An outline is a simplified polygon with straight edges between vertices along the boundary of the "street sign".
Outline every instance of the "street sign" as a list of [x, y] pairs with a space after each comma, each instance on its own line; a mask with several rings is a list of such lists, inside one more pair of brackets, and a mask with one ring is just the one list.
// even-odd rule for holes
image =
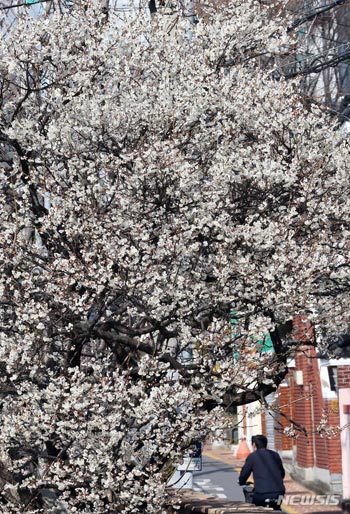
[[202, 443], [199, 441], [194, 441], [184, 458], [183, 462], [178, 466], [177, 471], [202, 471]]

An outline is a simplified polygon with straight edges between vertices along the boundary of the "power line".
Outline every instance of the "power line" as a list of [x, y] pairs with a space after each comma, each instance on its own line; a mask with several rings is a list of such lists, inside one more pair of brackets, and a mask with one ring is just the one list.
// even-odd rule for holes
[[320, 34], [317, 34], [313, 32], [309, 32], [306, 34], [304, 34], [304, 41], [307, 41], [308, 38], [312, 36], [312, 37], [325, 40], [325, 41], [329, 41], [335, 44], [335, 43], [339, 43], [340, 45], [344, 45], [349, 43], [350, 39], [347, 41], [343, 41], [336, 38], [331, 38], [324, 36]]
[[[315, 13], [315, 8], [307, 10], [301, 9], [296, 11], [292, 9], [286, 7], [285, 10], [286, 11], [292, 14], [299, 14], [300, 12], [304, 12], [306, 16], [304, 18], [304, 23], [311, 20], [309, 19], [311, 16], [311, 19], [318, 16], [319, 15], [323, 13], [323, 11], [319, 11]], [[350, 0], [342, 0], [340, 4], [338, 2], [334, 2], [323, 7], [327, 8], [327, 11], [331, 10], [331, 9], [344, 6], [344, 4], [348, 3]], [[350, 29], [350, 25], [344, 24], [340, 22], [337, 20], [336, 22], [336, 26], [342, 26]], [[314, 11], [314, 13], [311, 12]]]
[[346, 44], [350, 41], [343, 41], [333, 38], [329, 38], [325, 36], [317, 34], [314, 33], [314, 32], [310, 32], [306, 35], [305, 33], [305, 35], [307, 38], [305, 36], [305, 40], [310, 37], [312, 37], [311, 36], [316, 38], [321, 39], [335, 43], [344, 44]]
[[[311, 32], [305, 35], [305, 42], [309, 39], [316, 38], [334, 43], [334, 46], [327, 48], [324, 52], [317, 54], [309, 52], [305, 52], [309, 57], [294, 60], [279, 67], [280, 70], [297, 64], [302, 69], [284, 74], [285, 78], [293, 78], [299, 75], [317, 74], [325, 69], [335, 67], [342, 63], [350, 61], [350, 56], [349, 47], [350, 41], [340, 41], [335, 38], [328, 38], [327, 36]], [[337, 0], [328, 4], [304, 11], [304, 15], [295, 21], [292, 27], [296, 28], [305, 23], [315, 19], [318, 16], [333, 9], [341, 7], [349, 3], [349, 0]], [[339, 25], [350, 29], [350, 26], [334, 20], [335, 30]], [[295, 11], [286, 7], [285, 10], [293, 14], [299, 14], [303, 9]], [[340, 50], [343, 55], [334, 55], [334, 53], [339, 53]], [[333, 52], [332, 56], [329, 55]]]
[[[328, 48], [325, 52], [318, 54], [314, 54], [310, 52], [304, 52], [311, 57], [307, 57], [304, 59], [296, 59], [292, 61], [286, 63], [281, 66], [280, 67], [280, 68], [284, 68], [289, 66], [293, 64], [300, 64], [305, 61], [313, 59], [313, 60], [318, 59], [322, 57], [327, 57], [330, 51], [334, 50], [338, 50], [340, 48], [345, 47], [344, 50], [346, 50], [350, 45], [350, 41], [348, 41], [348, 42]], [[338, 56], [341, 57], [343, 56]]]
[[349, 3], [349, 0], [336, 0], [331, 3], [309, 10], [310, 14], [305, 13], [305, 16], [301, 17], [294, 21], [287, 31], [290, 32], [294, 30], [299, 26], [311, 20], [320, 15], [344, 4]]
[[[349, 51], [341, 56], [335, 56], [328, 60], [312, 65], [312, 64], [298, 71], [291, 72], [284, 74], [284, 78], [289, 79], [294, 78], [301, 75], [306, 75], [314, 73], [319, 73], [325, 69], [335, 67], [342, 62], [350, 61], [350, 51]], [[313, 61], [317, 61], [322, 55], [314, 57]], [[299, 63], [300, 65], [300, 60]]]
[[[291, 26], [290, 30], [294, 29], [319, 15], [332, 9], [343, 5], [350, 2], [350, 0], [336, 0], [331, 3], [318, 7], [307, 10], [304, 16], [295, 21]], [[349, 60], [349, 52], [342, 55], [333, 57], [324, 63], [320, 63], [311, 67], [287, 74], [286, 77], [291, 78], [301, 74], [317, 73], [328, 67], [333, 67], [342, 62]], [[350, 42], [337, 41], [338, 45], [327, 49], [327, 52], [316, 55], [310, 52], [304, 52], [310, 56], [302, 60], [298, 59], [287, 63], [279, 67], [279, 69], [283, 69], [292, 66], [292, 65], [315, 61], [321, 58], [326, 58], [331, 50], [338, 50], [343, 47], [348, 47]], [[38, 0], [34, 2], [24, 2], [17, 4], [0, 7], [0, 10], [7, 10], [24, 6], [29, 7], [33, 5], [51, 2], [54, 0]], [[332, 42], [336, 42], [335, 40], [319, 34], [311, 33], [306, 37], [310, 36]], [[296, 11], [286, 8], [287, 11], [296, 14], [303, 11], [303, 9]], [[131, 9], [126, 8], [116, 8], [112, 10], [127, 11]], [[339, 25], [350, 28], [348, 25], [337, 23]]]
[[24, 6], [29, 7], [36, 4], [48, 2], [53, 0], [38, 0], [34, 2], [26, 2], [18, 4], [6, 6], [1, 6], [0, 9], [2, 10], [6, 10], [14, 8], [16, 8]]
[[[54, 0], [35, 0], [37, 1], [25, 2], [21, 3], [12, 5], [4, 6], [0, 6], [0, 10], [7, 10], [15, 8], [24, 7], [29, 7], [40, 4], [48, 2], [54, 2]], [[122, 12], [130, 12], [137, 9], [125, 6], [123, 7], [119, 7], [119, 8], [115, 7], [114, 6], [113, 11]]]

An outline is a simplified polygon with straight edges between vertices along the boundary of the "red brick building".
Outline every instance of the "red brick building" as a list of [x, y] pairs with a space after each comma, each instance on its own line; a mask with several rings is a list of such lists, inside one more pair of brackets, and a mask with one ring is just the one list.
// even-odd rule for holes
[[[312, 483], [320, 492], [338, 494], [345, 498], [350, 498], [350, 427], [345, 425], [350, 424], [350, 358], [327, 360], [318, 357], [314, 347], [306, 344], [295, 355], [289, 366], [289, 372], [285, 381], [279, 390], [279, 406], [281, 413], [276, 415], [274, 424], [275, 428], [274, 445], [276, 450], [280, 451], [290, 472], [304, 481]], [[298, 340], [307, 343], [311, 329], [310, 325], [301, 319], [295, 322]], [[282, 430], [293, 428], [298, 438], [292, 439], [286, 436]], [[344, 427], [341, 431], [338, 427]]]
[[[258, 402], [238, 408], [238, 417], [241, 421], [238, 431], [238, 437], [246, 437], [249, 445], [252, 435], [263, 433], [267, 435], [270, 448], [280, 452], [288, 472], [320, 493], [337, 494], [346, 499], [350, 499], [350, 345], [347, 349], [347, 358], [333, 359], [325, 359], [318, 355], [317, 350], [309, 343], [313, 338], [312, 327], [307, 320], [300, 318], [293, 321], [295, 339], [304, 344], [289, 362], [289, 373], [279, 388], [278, 395], [271, 395], [266, 398], [271, 410], [261, 413]], [[296, 438], [292, 438], [286, 435], [285, 431], [294, 431]]]

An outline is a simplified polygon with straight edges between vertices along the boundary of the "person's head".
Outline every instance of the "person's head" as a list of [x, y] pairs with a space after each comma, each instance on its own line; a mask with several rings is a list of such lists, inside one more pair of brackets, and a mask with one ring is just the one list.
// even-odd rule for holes
[[268, 442], [267, 438], [263, 435], [254, 435], [256, 436], [252, 436], [252, 441], [251, 439], [253, 450], [257, 450], [268, 447], [267, 446]]

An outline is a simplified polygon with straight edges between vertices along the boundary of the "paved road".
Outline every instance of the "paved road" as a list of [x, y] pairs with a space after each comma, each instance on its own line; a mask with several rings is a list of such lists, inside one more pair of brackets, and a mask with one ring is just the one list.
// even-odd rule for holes
[[204, 456], [203, 459], [202, 471], [198, 472], [194, 472], [193, 481], [193, 489], [212, 495], [216, 495], [220, 498], [226, 498], [232, 500], [244, 501], [244, 496], [241, 487], [237, 484], [238, 474], [234, 469], [234, 468], [220, 461]]

